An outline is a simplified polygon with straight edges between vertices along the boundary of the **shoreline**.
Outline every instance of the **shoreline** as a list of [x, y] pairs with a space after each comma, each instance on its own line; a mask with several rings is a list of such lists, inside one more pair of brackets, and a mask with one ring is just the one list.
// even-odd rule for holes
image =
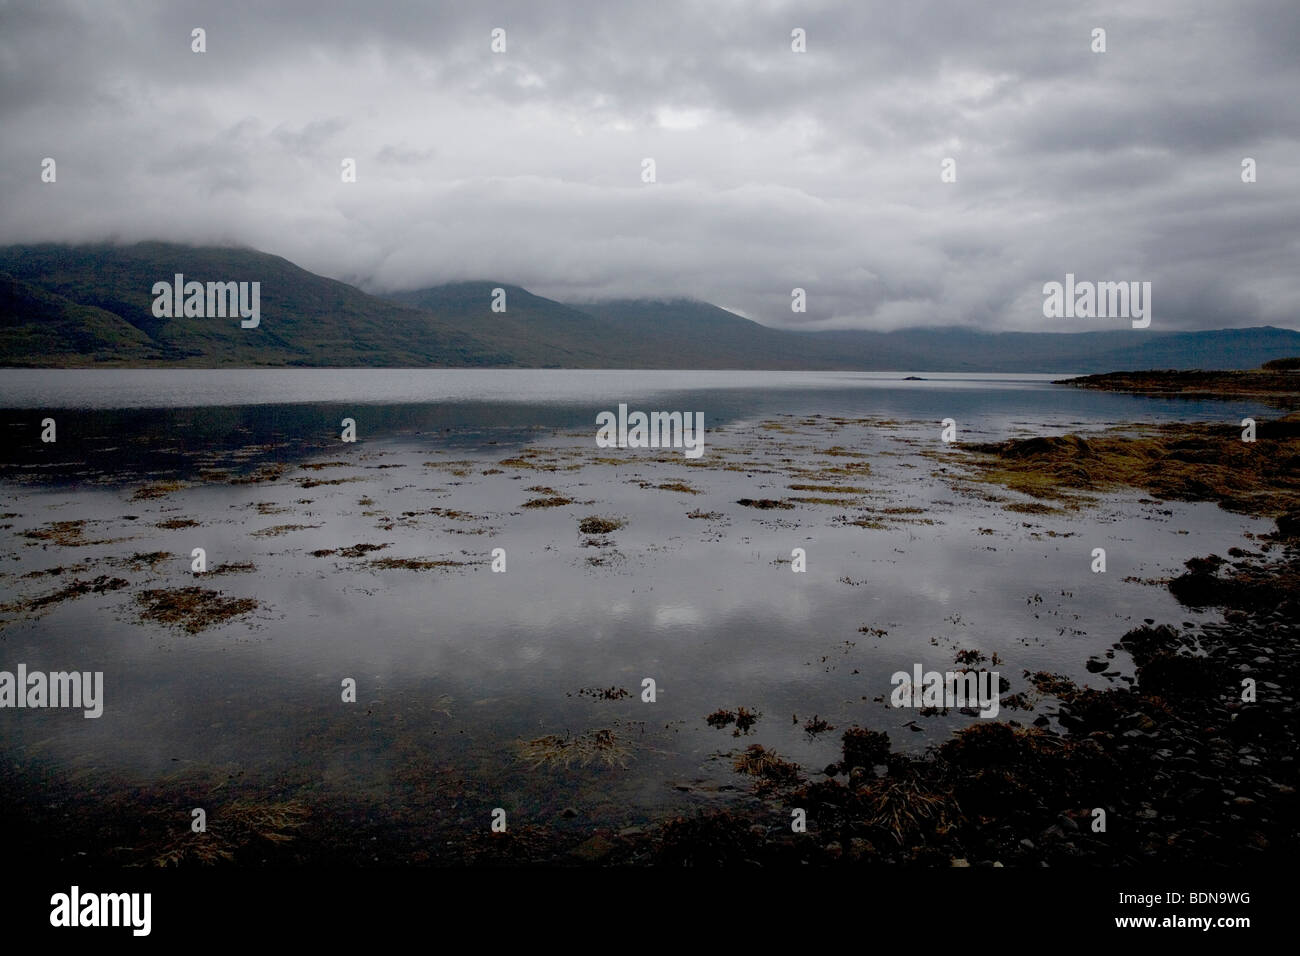
[[1226, 399], [1247, 397], [1258, 398], [1275, 407], [1291, 409], [1300, 408], [1300, 371], [1261, 368], [1240, 371], [1172, 370], [1124, 371], [1085, 375], [1053, 381], [1053, 384], [1077, 388], [1165, 397], [1178, 397], [1192, 399]]

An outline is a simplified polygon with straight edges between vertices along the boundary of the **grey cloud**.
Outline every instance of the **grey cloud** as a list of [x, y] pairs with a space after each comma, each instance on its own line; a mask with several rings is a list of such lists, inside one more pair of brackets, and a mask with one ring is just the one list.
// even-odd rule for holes
[[[561, 297], [691, 295], [730, 305], [768, 324], [855, 328], [948, 323], [1041, 329], [1041, 284], [1071, 271], [1084, 277], [1152, 280], [1159, 326], [1297, 325], [1293, 232], [1300, 215], [1299, 5], [1278, 0], [1047, 4], [1035, 0], [977, 3], [610, 3], [321, 3], [80, 3], [55, 1], [0, 4], [0, 241], [158, 238], [248, 244], [379, 291], [461, 278], [495, 278]], [[48, 154], [60, 162], [57, 185], [39, 183], [39, 161]], [[339, 160], [358, 157], [358, 183], [339, 184]], [[1240, 183], [1241, 157], [1259, 160], [1259, 183]], [[808, 314], [789, 312], [791, 287], [808, 289]], [[1107, 28], [1109, 53], [1088, 51], [1093, 26]], [[640, 160], [655, 157], [660, 182], [640, 184]], [[492, 56], [488, 33], [506, 28], [509, 53]], [[190, 53], [190, 29], [207, 29], [208, 54]], [[807, 30], [808, 54], [790, 53], [791, 28]], [[959, 181], [940, 183], [939, 162], [955, 157]]]

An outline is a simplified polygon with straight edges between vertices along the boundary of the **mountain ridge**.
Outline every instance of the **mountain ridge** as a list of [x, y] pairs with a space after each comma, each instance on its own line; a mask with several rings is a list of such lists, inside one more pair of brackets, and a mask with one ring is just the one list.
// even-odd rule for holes
[[[1199, 331], [1113, 329], [1078, 332], [993, 332], [965, 327], [805, 331], [773, 328], [700, 300], [677, 296], [620, 298], [566, 305], [511, 283], [479, 279], [375, 295], [344, 282], [311, 273], [284, 258], [245, 247], [185, 245], [152, 241], [127, 245], [42, 243], [0, 247], [0, 366], [15, 367], [506, 367], [1084, 373], [1146, 368], [1253, 368], [1268, 360], [1300, 354], [1300, 332], [1271, 326]], [[171, 281], [177, 272], [192, 281], [260, 282], [262, 323], [255, 329], [241, 329], [237, 319], [154, 316], [152, 284]], [[491, 310], [495, 289], [504, 290], [505, 312]]]

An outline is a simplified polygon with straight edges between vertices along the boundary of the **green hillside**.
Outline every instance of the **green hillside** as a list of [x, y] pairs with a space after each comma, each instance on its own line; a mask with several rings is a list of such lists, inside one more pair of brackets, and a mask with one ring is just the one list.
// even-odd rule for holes
[[[145, 338], [131, 340], [134, 348], [152, 346], [162, 364], [203, 366], [477, 366], [511, 363], [511, 357], [425, 312], [372, 297], [344, 283], [314, 275], [277, 256], [244, 249], [195, 247], [153, 242], [127, 246], [65, 246], [53, 245], [15, 246], [0, 250], [0, 270], [27, 285], [116, 318], [124, 336], [129, 328]], [[171, 281], [178, 272], [188, 281], [260, 281], [261, 324], [255, 329], [242, 329], [237, 318], [156, 318], [152, 312], [154, 282]], [[9, 333], [1, 360], [10, 365], [66, 364], [58, 358], [67, 352], [50, 338], [48, 313], [25, 311], [16, 302], [0, 319]], [[142, 361], [136, 350], [105, 361], [129, 365]], [[96, 350], [111, 340], [93, 339]]]
[[147, 363], [163, 357], [148, 335], [110, 311], [82, 305], [19, 280], [6, 273], [0, 273], [0, 354], [9, 365], [94, 365], [107, 362]]

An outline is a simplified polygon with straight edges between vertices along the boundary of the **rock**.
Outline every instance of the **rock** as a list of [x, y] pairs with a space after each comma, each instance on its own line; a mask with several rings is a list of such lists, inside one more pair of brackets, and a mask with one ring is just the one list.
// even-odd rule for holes
[[839, 842], [834, 841], [823, 846], [823, 851], [831, 860], [838, 861], [843, 855], [843, 847]]
[[615, 844], [602, 836], [596, 835], [583, 842], [571, 851], [572, 856], [586, 863], [599, 863], [609, 856], [615, 848]]
[[954, 858], [951, 862], [951, 866], [955, 868], [969, 868], [971, 865], [965, 858]]
[[567, 807], [562, 810], [560, 815], [565, 818], [573, 818], [578, 815], [578, 811], [575, 808]]

